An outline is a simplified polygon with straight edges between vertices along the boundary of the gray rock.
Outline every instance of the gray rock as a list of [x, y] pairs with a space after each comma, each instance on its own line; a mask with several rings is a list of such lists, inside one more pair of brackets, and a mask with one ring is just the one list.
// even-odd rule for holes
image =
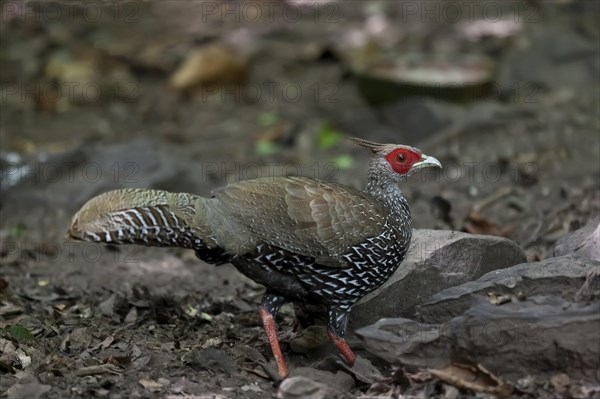
[[282, 382], [277, 394], [277, 398], [283, 399], [302, 398], [333, 398], [354, 388], [354, 379], [349, 375], [343, 372], [333, 373], [326, 371], [308, 367], [301, 367], [292, 370], [289, 377]]
[[333, 372], [337, 372], [341, 371], [352, 376], [356, 381], [370, 385], [376, 382], [383, 380], [384, 378], [383, 374], [368, 360], [359, 355], [356, 356], [355, 362], [352, 366], [348, 366], [340, 357], [338, 353], [334, 356], [327, 356], [321, 359], [318, 363], [314, 364], [314, 367], [320, 370], [324, 370]]
[[[558, 257], [535, 263], [523, 264], [486, 274], [478, 280], [447, 289], [433, 296], [428, 303], [419, 307], [417, 321], [406, 319], [384, 319], [374, 325], [358, 330], [357, 334], [364, 340], [367, 350], [393, 364], [423, 368], [442, 368], [453, 362], [479, 364], [500, 377], [514, 383], [519, 379], [531, 375], [546, 378], [561, 372], [567, 373], [570, 377], [591, 380], [600, 379], [600, 311], [600, 262], [576, 257]], [[498, 299], [503, 294], [507, 301]]]
[[600, 261], [600, 219], [596, 218], [588, 223], [587, 225], [561, 238], [555, 245], [553, 250], [554, 256], [559, 256], [573, 254], [582, 257]]
[[[574, 296], [583, 285], [589, 273], [600, 268], [600, 262], [567, 256], [568, 257], [551, 258], [540, 262], [520, 264], [506, 269], [493, 271], [484, 275], [476, 281], [468, 282], [461, 285], [449, 288], [434, 295], [425, 303], [417, 308], [418, 319], [423, 322], [432, 323], [442, 323], [465, 312], [471, 305], [473, 298], [491, 293], [498, 295], [518, 295], [522, 297], [528, 297], [532, 295], [545, 294]], [[597, 286], [600, 290], [600, 279], [596, 279], [592, 286]]]
[[277, 394], [277, 399], [301, 399], [305, 398], [324, 399], [332, 396], [332, 393], [328, 390], [326, 385], [315, 382], [305, 377], [299, 376], [294, 377], [289, 377], [284, 380], [279, 387]]
[[502, 93], [507, 93], [518, 87], [522, 95], [526, 95], [525, 101], [538, 100], [540, 96], [538, 88], [558, 89], [563, 88], [584, 88], [589, 87], [590, 82], [597, 82], [597, 77], [594, 73], [594, 61], [598, 56], [597, 46], [579, 34], [565, 29], [557, 28], [548, 28], [533, 31], [527, 36], [522, 38], [516, 46], [508, 52], [504, 60], [500, 63], [499, 80]]
[[589, 304], [574, 304], [554, 295], [532, 297], [524, 302], [509, 302], [498, 307], [483, 299], [479, 299], [462, 315], [442, 324], [423, 324], [407, 319], [386, 319], [356, 332], [364, 339], [368, 350], [392, 364], [423, 368], [443, 368], [453, 362], [479, 364], [496, 375], [514, 384], [520, 379], [530, 375], [548, 378], [557, 373], [563, 372], [572, 377], [593, 381], [600, 378], [600, 341], [597, 336], [600, 329], [600, 300]]
[[370, 324], [384, 317], [412, 316], [416, 306], [424, 302], [432, 295], [447, 288], [474, 280], [491, 271], [512, 266], [526, 261], [526, 257], [522, 249], [515, 243], [505, 238], [494, 236], [473, 235], [459, 232], [415, 229], [410, 249], [405, 259], [393, 276], [381, 287], [364, 298], [353, 308], [350, 319], [350, 330]]
[[43, 397], [51, 389], [51, 385], [45, 385], [38, 382], [30, 382], [32, 383], [22, 384], [18, 383], [9, 388], [6, 393], [8, 399], [13, 399], [26, 398], [37, 399]]
[[340, 393], [350, 391], [354, 386], [354, 380], [351, 376], [344, 372], [338, 371], [335, 373], [310, 367], [300, 367], [291, 370], [290, 377], [300, 376], [305, 377], [311, 380], [325, 385], [336, 393]]

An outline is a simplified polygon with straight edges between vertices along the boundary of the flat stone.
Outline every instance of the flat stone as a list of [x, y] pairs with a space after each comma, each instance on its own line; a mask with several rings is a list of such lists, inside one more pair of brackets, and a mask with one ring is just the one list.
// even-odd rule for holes
[[462, 363], [480, 364], [494, 374], [514, 384], [520, 379], [530, 375], [548, 378], [557, 373], [563, 372], [574, 378], [596, 381], [600, 376], [600, 342], [597, 338], [600, 330], [600, 300], [589, 304], [574, 304], [554, 295], [533, 297], [523, 302], [510, 302], [497, 306], [484, 299], [475, 302], [465, 313], [442, 324], [419, 323], [408, 319], [385, 319], [356, 332], [364, 339], [367, 350], [392, 364], [407, 367], [430, 368], [444, 368], [457, 359]]
[[33, 382], [25, 384], [16, 384], [9, 388], [6, 393], [7, 394], [7, 398], [11, 399], [26, 398], [37, 399], [43, 397], [51, 388], [51, 386], [38, 383], [39, 382]]
[[[510, 268], [488, 273], [478, 280], [447, 289], [433, 296], [428, 303], [419, 307], [416, 320], [404, 318], [385, 319], [357, 331], [357, 335], [363, 339], [367, 350], [392, 364], [420, 368], [443, 368], [456, 361], [481, 365], [494, 374], [513, 383], [530, 375], [547, 379], [558, 373], [565, 373], [572, 378], [594, 381], [600, 378], [600, 301], [600, 262], [568, 256], [548, 259], [541, 262], [521, 264]], [[506, 300], [497, 300], [503, 296]]]
[[351, 390], [354, 386], [354, 379], [349, 375], [343, 372], [334, 373], [309, 367], [299, 367], [301, 368], [292, 369], [289, 376], [282, 383], [277, 394], [277, 398], [282, 399], [309, 398], [333, 398]]
[[596, 218], [581, 228], [561, 238], [555, 245], [553, 249], [554, 256], [561, 256], [571, 254], [582, 257], [600, 261], [600, 219]]
[[324, 399], [332, 396], [332, 393], [328, 389], [326, 385], [313, 381], [305, 377], [299, 376], [294, 377], [289, 377], [284, 380], [279, 387], [277, 394], [277, 399], [301, 399], [305, 398]]
[[425, 230], [414, 229], [411, 246], [405, 259], [391, 278], [381, 287], [364, 298], [353, 308], [350, 318], [350, 331], [372, 323], [384, 317], [413, 316], [416, 306], [423, 303], [434, 294], [447, 288], [477, 279], [488, 272], [509, 267], [526, 261], [525, 253], [516, 243], [505, 238], [494, 236], [474, 235], [455, 231]]
[[[446, 289], [434, 295], [425, 303], [419, 306], [417, 310], [417, 317], [421, 322], [434, 323], [441, 323], [459, 315], [466, 311], [475, 297], [493, 294], [497, 296], [502, 295], [517, 295], [521, 297], [527, 297], [541, 293], [547, 294], [575, 296], [586, 280], [590, 272], [600, 271], [600, 262], [568, 256], [566, 257], [550, 258], [540, 262], [520, 264], [509, 268], [489, 272], [477, 280]], [[600, 290], [600, 279], [595, 279], [595, 284]]]
[[337, 394], [349, 391], [355, 386], [354, 379], [348, 374], [342, 371], [332, 372], [311, 367], [300, 367], [291, 370], [290, 377], [295, 377], [299, 376], [307, 378], [315, 382], [323, 384], [335, 393]]

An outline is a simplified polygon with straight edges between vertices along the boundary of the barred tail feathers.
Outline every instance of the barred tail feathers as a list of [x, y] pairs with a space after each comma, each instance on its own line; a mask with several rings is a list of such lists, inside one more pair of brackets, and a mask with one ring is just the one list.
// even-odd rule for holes
[[172, 193], [160, 190], [123, 189], [104, 193], [90, 200], [76, 213], [66, 234], [69, 238], [88, 241], [119, 244], [131, 243], [152, 246], [172, 246], [195, 249], [215, 246], [210, 237], [211, 231], [206, 219], [206, 198], [184, 193]]

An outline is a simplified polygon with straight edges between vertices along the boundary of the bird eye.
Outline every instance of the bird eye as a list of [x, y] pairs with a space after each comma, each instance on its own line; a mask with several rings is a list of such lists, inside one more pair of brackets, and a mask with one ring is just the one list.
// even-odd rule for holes
[[400, 162], [404, 162], [405, 160], [405, 154], [402, 153], [398, 155], [397, 160]]

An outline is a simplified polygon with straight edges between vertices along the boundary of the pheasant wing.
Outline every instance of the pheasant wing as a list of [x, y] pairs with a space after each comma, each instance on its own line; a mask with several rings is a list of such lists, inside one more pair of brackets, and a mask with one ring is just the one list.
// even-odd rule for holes
[[361, 192], [339, 184], [324, 182], [302, 177], [283, 177], [251, 180], [232, 184], [214, 193], [215, 197], [235, 220], [249, 230], [256, 240], [301, 255], [315, 258], [319, 263], [331, 266], [341, 267], [348, 266], [342, 256], [350, 247], [382, 232], [386, 211], [379, 203]]

